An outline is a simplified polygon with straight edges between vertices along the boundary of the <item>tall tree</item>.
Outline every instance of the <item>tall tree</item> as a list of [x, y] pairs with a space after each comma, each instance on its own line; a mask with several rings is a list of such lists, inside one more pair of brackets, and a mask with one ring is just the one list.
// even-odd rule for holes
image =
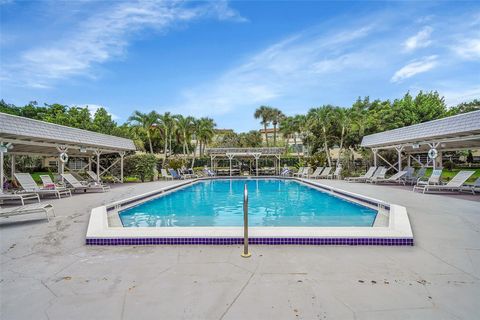
[[329, 139], [331, 132], [333, 115], [333, 111], [334, 107], [330, 105], [326, 105], [318, 108], [314, 108], [310, 109], [307, 115], [308, 122], [310, 130], [313, 134], [322, 137], [323, 147], [329, 167], [332, 165], [329, 149], [329, 145], [330, 141]]
[[273, 134], [274, 142], [274, 146], [276, 146], [277, 128], [277, 126], [280, 122], [285, 116], [279, 109], [275, 108], [271, 108], [270, 113], [270, 119], [272, 123], [274, 130]]
[[215, 134], [215, 127], [216, 125], [213, 119], [206, 117], [204, 117], [199, 119], [198, 130], [196, 134], [200, 142], [200, 155], [203, 156], [205, 151], [206, 146], [211, 142]]
[[268, 106], [259, 106], [261, 107], [257, 108], [254, 114], [255, 119], [261, 119], [261, 124], [263, 125], [264, 129], [265, 139], [267, 147], [269, 146], [267, 130], [267, 128], [271, 122], [272, 118], [272, 114], [271, 112], [272, 108]]
[[147, 136], [148, 141], [149, 145], [150, 153], [153, 153], [153, 149], [151, 137], [151, 130], [153, 129], [153, 125], [157, 122], [158, 118], [158, 114], [154, 111], [152, 111], [149, 113], [143, 113], [139, 111], [134, 111], [134, 112], [128, 119], [129, 122], [131, 122], [140, 127], [144, 130]]
[[190, 116], [185, 117], [181, 115], [177, 115], [173, 117], [176, 119], [176, 126], [180, 136], [183, 148], [183, 154], [186, 155], [190, 154], [188, 145], [189, 145], [194, 123], [194, 118]]

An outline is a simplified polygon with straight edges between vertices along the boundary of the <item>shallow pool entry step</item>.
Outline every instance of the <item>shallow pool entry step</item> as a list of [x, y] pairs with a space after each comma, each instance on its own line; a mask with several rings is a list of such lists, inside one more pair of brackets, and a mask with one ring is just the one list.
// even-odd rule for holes
[[[413, 238], [249, 238], [249, 244], [254, 245], [328, 245], [351, 246], [414, 246]], [[86, 238], [86, 245], [114, 246], [123, 245], [243, 245], [244, 241], [243, 238], [125, 238], [121, 239], [109, 238], [111, 239], [93, 238], [90, 239]]]

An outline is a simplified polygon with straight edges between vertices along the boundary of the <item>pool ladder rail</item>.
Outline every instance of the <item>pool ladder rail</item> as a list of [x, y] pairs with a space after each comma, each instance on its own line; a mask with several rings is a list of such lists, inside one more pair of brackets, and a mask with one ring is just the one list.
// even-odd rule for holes
[[244, 185], [243, 210], [244, 214], [244, 247], [243, 252], [241, 255], [242, 257], [247, 258], [251, 257], [251, 254], [248, 249], [248, 190], [246, 182]]

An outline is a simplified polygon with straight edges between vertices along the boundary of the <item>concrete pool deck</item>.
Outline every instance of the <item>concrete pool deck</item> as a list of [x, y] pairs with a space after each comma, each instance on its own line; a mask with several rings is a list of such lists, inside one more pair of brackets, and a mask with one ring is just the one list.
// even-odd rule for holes
[[90, 210], [94, 207], [177, 182], [157, 182], [114, 186], [110, 192], [78, 195], [58, 200], [46, 200], [55, 206], [56, 217], [48, 223], [44, 220], [0, 224], [0, 318], [5, 319], [372, 319], [473, 319], [478, 317], [477, 301], [480, 295], [480, 196], [445, 196], [414, 193], [405, 187], [368, 185], [338, 181], [321, 181], [326, 184], [405, 206], [408, 211], [415, 238], [415, 247], [290, 246], [251, 246], [252, 258], [240, 258], [241, 246], [145, 246], [97, 247], [84, 245]]

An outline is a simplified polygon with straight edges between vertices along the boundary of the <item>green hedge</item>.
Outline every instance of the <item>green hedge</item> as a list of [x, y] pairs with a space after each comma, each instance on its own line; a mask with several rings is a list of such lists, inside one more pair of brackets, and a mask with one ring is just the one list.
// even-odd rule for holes
[[155, 156], [151, 154], [136, 154], [138, 155], [133, 155], [125, 157], [124, 164], [124, 174], [127, 176], [131, 176], [136, 177], [143, 182], [148, 179], [153, 180], [155, 170], [157, 162], [157, 160]]

